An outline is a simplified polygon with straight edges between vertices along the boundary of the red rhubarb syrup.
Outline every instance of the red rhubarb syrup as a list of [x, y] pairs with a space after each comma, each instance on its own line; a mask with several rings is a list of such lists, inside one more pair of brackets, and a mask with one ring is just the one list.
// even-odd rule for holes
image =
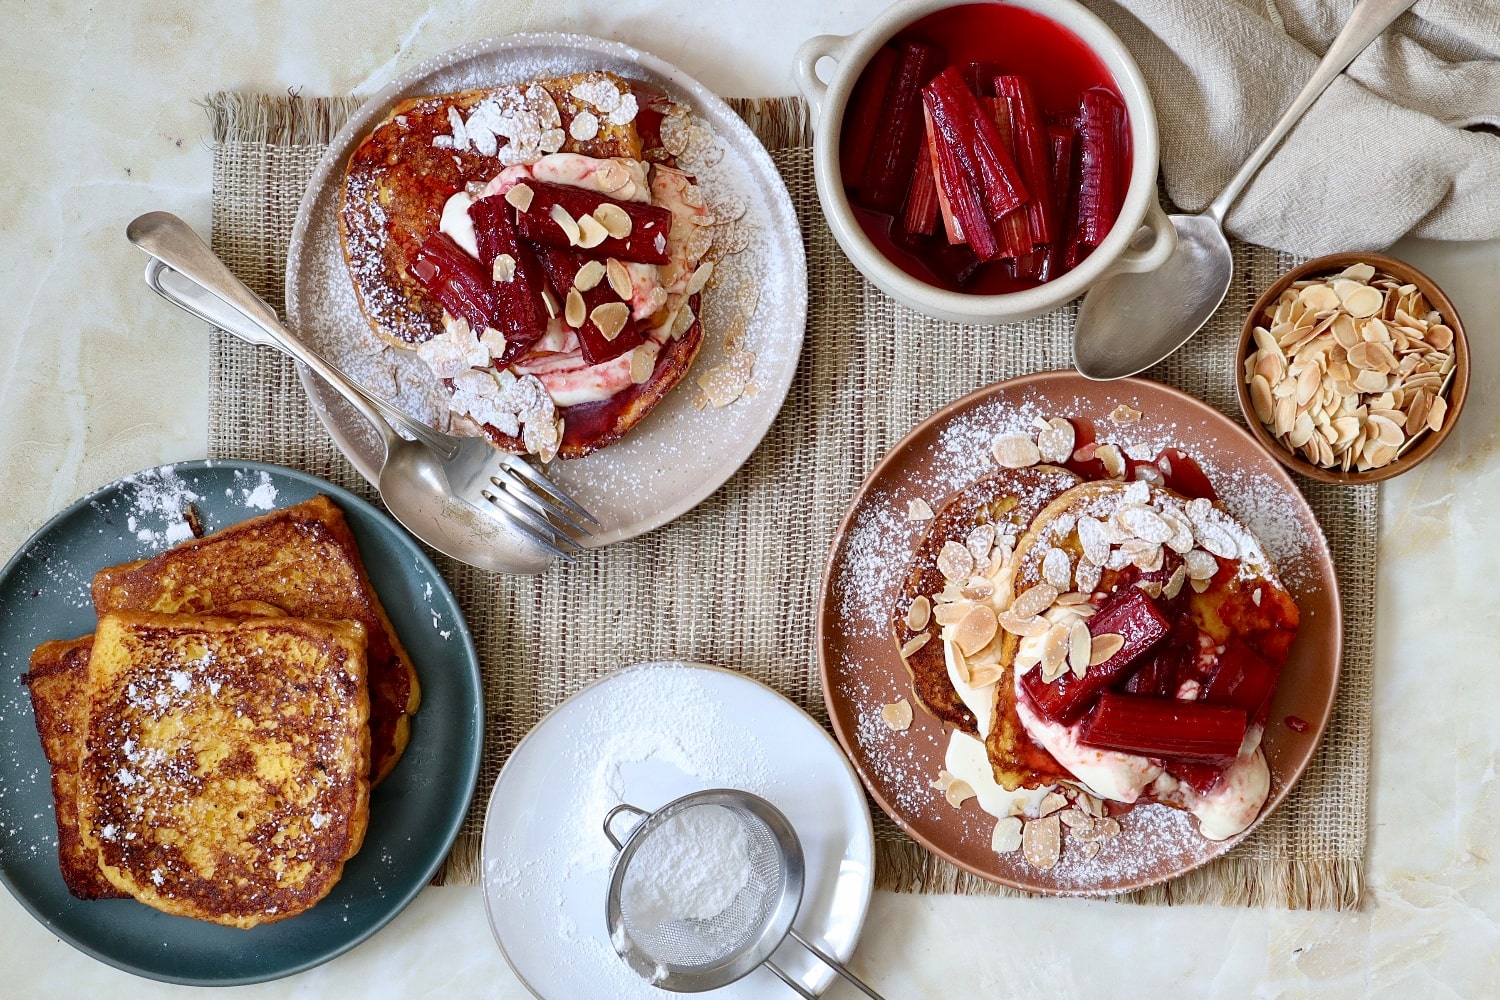
[[[888, 47], [914, 40], [938, 48], [937, 70], [982, 62], [988, 73], [1024, 76], [1047, 125], [1074, 127], [1070, 191], [1062, 205], [1063, 214], [1077, 218], [1080, 148], [1075, 129], [1083, 91], [1100, 87], [1118, 100], [1123, 120], [1116, 177], [1117, 191], [1122, 199], [1130, 181], [1131, 163], [1129, 125], [1115, 79], [1097, 55], [1073, 32], [1048, 17], [1003, 3], [974, 3], [947, 8], [915, 22], [894, 36]], [[1020, 275], [1014, 258], [979, 263], [960, 283], [955, 271], [955, 254], [947, 253], [935, 241], [947, 242], [942, 219], [937, 220], [936, 233], [915, 251], [898, 244], [901, 208], [894, 215], [859, 205], [858, 191], [850, 186], [849, 148], [869, 149], [870, 138], [857, 138], [855, 102], [851, 100], [842, 126], [854, 130], [841, 137], [841, 171], [853, 212], [862, 229], [884, 256], [913, 277], [940, 288], [976, 294], [1002, 294], [1042, 285], [1043, 277]], [[917, 160], [917, 170], [930, 168], [926, 150]], [[859, 84], [866, 84], [877, 61], [871, 60]], [[1067, 269], [1059, 265], [1049, 277], [1056, 277]], [[876, 122], [876, 132], [889, 123]], [[1084, 246], [1080, 260], [1091, 248]]]

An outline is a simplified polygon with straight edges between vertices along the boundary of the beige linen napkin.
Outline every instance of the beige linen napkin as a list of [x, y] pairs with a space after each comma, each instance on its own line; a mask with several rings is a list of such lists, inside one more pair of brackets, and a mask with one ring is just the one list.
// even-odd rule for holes
[[[1500, 117], [1500, 0], [1422, 0], [1352, 64], [1307, 113], [1242, 196], [1227, 218], [1230, 231], [1248, 241], [1303, 255], [1386, 247], [1404, 235], [1465, 241], [1500, 237]], [[1139, 63], [1153, 95], [1160, 126], [1163, 174], [1172, 201], [1197, 212], [1216, 196], [1298, 93], [1355, 5], [1349, 0], [1083, 0], [1119, 34]]]

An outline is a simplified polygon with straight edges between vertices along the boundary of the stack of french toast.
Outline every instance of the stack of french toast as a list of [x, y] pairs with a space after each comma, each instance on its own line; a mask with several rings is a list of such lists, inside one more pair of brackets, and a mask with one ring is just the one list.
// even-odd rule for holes
[[91, 584], [98, 624], [92, 636], [45, 642], [34, 651], [26, 679], [52, 777], [61, 873], [71, 893], [83, 899], [131, 897], [162, 911], [244, 929], [307, 911], [329, 893], [362, 843], [369, 821], [370, 789], [394, 768], [408, 741], [419, 692], [415, 670], [371, 585], [343, 511], [319, 495], [137, 561], [101, 569]]

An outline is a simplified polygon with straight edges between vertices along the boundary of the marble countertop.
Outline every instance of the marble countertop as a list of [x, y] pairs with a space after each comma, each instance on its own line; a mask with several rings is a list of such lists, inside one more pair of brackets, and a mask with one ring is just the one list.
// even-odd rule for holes
[[[124, 223], [145, 210], [170, 209], [207, 233], [211, 195], [205, 114], [193, 102], [212, 90], [300, 88], [304, 94], [371, 93], [398, 72], [461, 42], [516, 30], [574, 30], [623, 40], [663, 56], [723, 95], [792, 93], [791, 54], [807, 35], [855, 31], [885, 4], [879, 0], [666, 3], [656, 0], [479, 3], [220, 5], [164, 0], [97, 6], [62, 0], [16, 6], [0, 45], [0, 78], [14, 126], [0, 155], [0, 173], [11, 193], [0, 202], [0, 226], [12, 246], [0, 286], [0, 551], [10, 553], [52, 513], [99, 485], [146, 466], [203, 456], [206, 447], [207, 339], [203, 325], [162, 305], [140, 285], [142, 257], [123, 240]], [[1445, 286], [1467, 320], [1474, 354], [1473, 389], [1463, 419], [1439, 455], [1384, 489], [1382, 506], [1368, 906], [1357, 914], [1128, 906], [1096, 901], [877, 894], [853, 968], [890, 996], [1243, 996], [1494, 995], [1500, 988], [1500, 716], [1500, 672], [1495, 669], [1500, 600], [1490, 573], [1500, 557], [1500, 402], [1487, 391], [1500, 379], [1500, 243], [1461, 245], [1408, 242], [1394, 248]], [[429, 888], [387, 928], [339, 959], [290, 979], [235, 991], [253, 997], [363, 995], [527, 997], [492, 942], [478, 888]], [[131, 977], [74, 952], [0, 892], [0, 993], [8, 996], [177, 995], [188, 991]], [[854, 997], [842, 983], [829, 996]]]

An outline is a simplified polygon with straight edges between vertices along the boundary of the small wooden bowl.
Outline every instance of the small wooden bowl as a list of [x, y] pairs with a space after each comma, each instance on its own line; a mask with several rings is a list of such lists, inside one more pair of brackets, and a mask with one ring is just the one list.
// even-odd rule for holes
[[[1287, 272], [1262, 293], [1244, 321], [1233, 365], [1239, 403], [1248, 427], [1260, 444], [1286, 467], [1315, 481], [1344, 485], [1360, 485], [1384, 481], [1410, 470], [1437, 450], [1455, 426], [1467, 394], [1470, 371], [1468, 342], [1461, 318], [1451, 300], [1435, 282], [1411, 265], [1381, 253], [1340, 253], [1314, 258]], [[1254, 410], [1244, 372], [1244, 360], [1254, 347], [1253, 332], [1265, 310], [1296, 280], [1333, 275], [1356, 263], [1367, 263], [1381, 275], [1389, 276], [1405, 284], [1414, 283], [1454, 333], [1455, 370], [1445, 397], [1448, 407], [1445, 420], [1439, 431], [1425, 431], [1406, 453], [1385, 466], [1362, 472], [1344, 472], [1312, 464], [1283, 446], [1260, 421]]]

